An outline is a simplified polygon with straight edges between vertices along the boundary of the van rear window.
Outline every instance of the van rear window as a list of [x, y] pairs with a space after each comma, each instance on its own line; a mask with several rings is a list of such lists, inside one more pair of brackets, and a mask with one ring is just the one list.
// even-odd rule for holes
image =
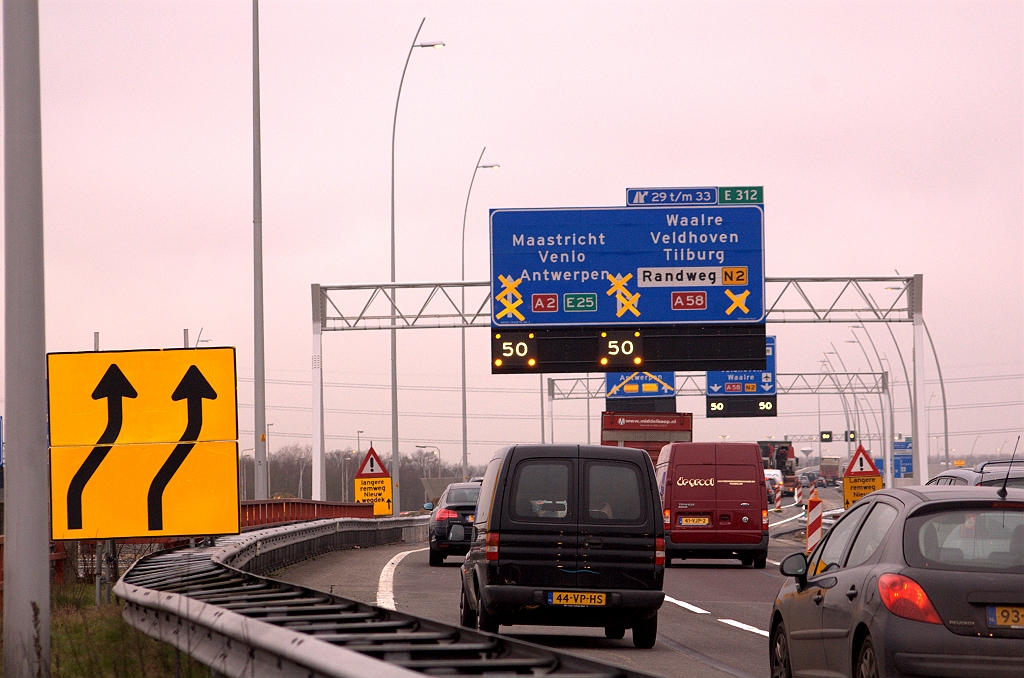
[[609, 462], [590, 462], [587, 466], [586, 494], [589, 520], [595, 522], [624, 522], [635, 523], [642, 519], [643, 502], [640, 491], [641, 482], [638, 468], [632, 464]]
[[566, 520], [569, 513], [570, 469], [570, 462], [561, 460], [538, 460], [520, 463], [517, 467], [513, 483], [512, 513], [515, 520], [548, 522]]

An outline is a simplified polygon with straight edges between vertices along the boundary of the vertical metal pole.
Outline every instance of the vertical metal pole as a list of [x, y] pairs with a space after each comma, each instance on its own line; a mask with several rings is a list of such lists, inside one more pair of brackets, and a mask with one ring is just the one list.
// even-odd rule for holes
[[[392, 447], [391, 474], [393, 486], [393, 517], [399, 517], [400, 513], [401, 499], [399, 483], [400, 469], [397, 370], [397, 332], [395, 328], [397, 319], [396, 290], [391, 287], [392, 309], [390, 340], [391, 380]], [[402, 88], [408, 65], [419, 34], [425, 21], [425, 16], [421, 21], [409, 49], [400, 81], [394, 110], [391, 146], [391, 165], [390, 264], [391, 282], [396, 282], [396, 242], [395, 219], [395, 147], [397, 124], [397, 118]]]
[[269, 495], [269, 470], [267, 462], [266, 427], [263, 277], [262, 218], [261, 148], [260, 87], [259, 60], [259, 19], [258, 0], [253, 0], [252, 7], [253, 50], [252, 59], [253, 81], [252, 91], [253, 103], [253, 230], [254, 302], [254, 431], [255, 491], [256, 499], [267, 499]]
[[541, 438], [540, 440], [541, 444], [545, 444], [545, 411], [544, 402], [545, 398], [544, 389], [544, 378], [543, 374], [539, 374], [540, 394], [540, 422], [541, 426], [540, 430]]
[[100, 607], [102, 603], [102, 543], [99, 539], [94, 542], [93, 554], [95, 599], [95, 607]]
[[189, 332], [186, 327], [183, 331], [183, 347], [187, 349], [189, 348]]
[[936, 365], [939, 380], [943, 406], [943, 422], [944, 442], [946, 469], [950, 468], [949, 449], [948, 420], [948, 414], [946, 396], [941, 368], [933, 340], [927, 326], [922, 316], [922, 325], [924, 326], [925, 334], [929, 342]]
[[[885, 470], [885, 487], [890, 489], [893, 485], [893, 452], [892, 448], [893, 428], [893, 423], [890, 410], [889, 430], [886, 430], [885, 424], [884, 405], [880, 403], [882, 419], [882, 434], [884, 438], [883, 443]], [[882, 403], [886, 399], [891, 399], [888, 381], [888, 372], [883, 370], [882, 375], [883, 398]]]
[[921, 405], [924, 401], [924, 349], [923, 310], [923, 275], [917, 274], [913, 279], [911, 311], [913, 324], [913, 338], [912, 363], [914, 399], [911, 405], [913, 446], [915, 461], [915, 485], [923, 485], [929, 479], [928, 460], [928, 441], [922, 441], [919, 434], [924, 429], [921, 419], [923, 413]]
[[312, 406], [313, 430], [312, 469], [312, 500], [324, 501], [326, 497], [325, 448], [323, 387], [322, 352], [322, 331], [324, 310], [322, 292], [319, 284], [312, 284], [312, 301], [313, 309], [312, 332]]
[[547, 381], [548, 387], [548, 401], [550, 421], [550, 440], [551, 444], [555, 444], [554, 419], [553, 407], [554, 395], [554, 381], [550, 377]]
[[[586, 409], [587, 443], [588, 447], [591, 443], [591, 426], [590, 407], [590, 403], [589, 384], [587, 386]], [[589, 373], [585, 379], [589, 382]]]
[[50, 675], [49, 499], [46, 376], [45, 311], [38, 4], [36, 0], [13, 0], [3, 3], [5, 245], [5, 388], [8, 444], [5, 460], [6, 488], [3, 628], [4, 640], [4, 674], [10, 678]]
[[[463, 482], [469, 481], [468, 466], [468, 420], [466, 360], [466, 329], [464, 326], [461, 330], [461, 388], [462, 410], [462, 468]], [[462, 292], [462, 306], [461, 311], [464, 316], [465, 308], [465, 288], [463, 285]], [[463, 281], [464, 279], [464, 267], [463, 269]]]

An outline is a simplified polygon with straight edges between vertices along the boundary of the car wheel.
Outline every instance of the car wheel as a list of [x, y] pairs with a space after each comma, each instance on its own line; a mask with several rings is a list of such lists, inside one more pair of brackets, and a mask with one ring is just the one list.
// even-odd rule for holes
[[877, 659], [870, 636], [863, 640], [860, 648], [854, 674], [856, 678], [879, 678], [879, 672]]
[[785, 630], [784, 624], [781, 622], [776, 625], [772, 635], [772, 639], [770, 657], [771, 678], [792, 678], [788, 641]]
[[624, 638], [625, 632], [625, 628], [623, 627], [607, 626], [609, 627], [605, 627], [605, 634], [606, 638], [611, 639], [618, 640]]
[[755, 560], [753, 556], [744, 555], [740, 558], [742, 566], [747, 567], [753, 565]]
[[466, 595], [465, 588], [462, 589], [460, 604], [460, 625], [467, 628], [476, 628], [476, 614], [470, 606]]
[[499, 633], [499, 624], [497, 618], [486, 612], [486, 611], [481, 603], [476, 616], [476, 628], [481, 631], [492, 633]]
[[635, 647], [642, 649], [648, 649], [654, 647], [656, 642], [658, 619], [656, 613], [652, 618], [639, 620], [632, 628], [632, 640]]
[[443, 565], [444, 560], [445, 556], [431, 548], [429, 551], [429, 565], [432, 567], [438, 567]]
[[767, 553], [762, 553], [757, 555], [754, 559], [753, 563], [755, 569], [765, 569], [767, 564]]

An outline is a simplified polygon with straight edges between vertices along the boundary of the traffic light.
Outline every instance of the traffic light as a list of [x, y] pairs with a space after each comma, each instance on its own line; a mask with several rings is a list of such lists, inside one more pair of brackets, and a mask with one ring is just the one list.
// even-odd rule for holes
[[850, 431], [845, 431], [845, 437], [848, 442], [856, 442], [857, 438], [856, 437], [856, 432], [852, 430], [848, 430]]
[[832, 431], [820, 431], [820, 442], [832, 442], [833, 438]]

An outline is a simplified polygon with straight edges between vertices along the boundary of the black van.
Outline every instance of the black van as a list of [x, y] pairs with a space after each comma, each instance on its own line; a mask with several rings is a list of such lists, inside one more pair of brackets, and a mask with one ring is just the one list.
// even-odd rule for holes
[[664, 600], [664, 529], [653, 465], [646, 451], [606, 446], [549, 445], [521, 445], [500, 449], [487, 465], [477, 506], [473, 541], [462, 569], [462, 625], [496, 633], [499, 625], [530, 624], [604, 627], [607, 638], [620, 639], [631, 627], [633, 644], [642, 648], [654, 647], [657, 633], [657, 613]]

